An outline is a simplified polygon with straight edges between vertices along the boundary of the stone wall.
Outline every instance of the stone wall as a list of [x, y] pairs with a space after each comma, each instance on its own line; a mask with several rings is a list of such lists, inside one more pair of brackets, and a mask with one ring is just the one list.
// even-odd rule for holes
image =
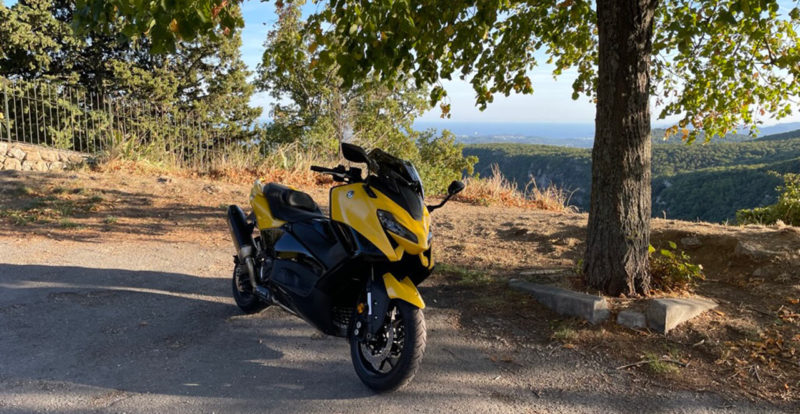
[[14, 142], [4, 142], [0, 141], [0, 170], [42, 171], [41, 172], [57, 170], [62, 170], [68, 167], [79, 165], [85, 162], [89, 155], [72, 151], [60, 150], [41, 146], [25, 144]]

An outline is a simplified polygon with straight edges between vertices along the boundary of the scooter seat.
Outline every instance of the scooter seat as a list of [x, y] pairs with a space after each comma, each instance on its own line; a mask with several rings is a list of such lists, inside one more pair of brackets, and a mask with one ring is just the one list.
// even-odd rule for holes
[[313, 218], [322, 218], [324, 216], [319, 207], [314, 201], [311, 196], [303, 192], [295, 190], [283, 185], [275, 183], [270, 183], [264, 186], [263, 191], [269, 205], [272, 215], [277, 219], [289, 222], [295, 222]]

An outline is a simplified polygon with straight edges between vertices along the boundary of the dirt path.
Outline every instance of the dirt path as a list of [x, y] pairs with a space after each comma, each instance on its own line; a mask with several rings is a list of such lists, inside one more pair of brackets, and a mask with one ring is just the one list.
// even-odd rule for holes
[[324, 337], [303, 322], [274, 308], [252, 316], [241, 316], [230, 297], [230, 249], [225, 242], [194, 244], [183, 242], [109, 239], [88, 241], [64, 240], [20, 236], [0, 239], [0, 412], [300, 412], [532, 412], [551, 413], [612, 412], [774, 412], [770, 405], [730, 401], [710, 392], [672, 391], [629, 373], [616, 370], [606, 361], [552, 344], [509, 345], [501, 338], [485, 338], [459, 326], [459, 310], [436, 305], [447, 302], [437, 287], [422, 289], [430, 307], [425, 311], [429, 329], [427, 351], [421, 370], [410, 387], [389, 395], [374, 395], [361, 384], [352, 369], [345, 341]]

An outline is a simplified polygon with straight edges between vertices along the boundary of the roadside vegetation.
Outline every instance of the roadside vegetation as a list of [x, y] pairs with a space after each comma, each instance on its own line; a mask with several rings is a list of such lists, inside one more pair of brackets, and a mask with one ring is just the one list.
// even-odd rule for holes
[[[779, 174], [796, 173], [800, 168], [800, 130], [744, 142], [731, 142], [716, 140], [707, 145], [678, 143], [653, 146], [652, 212], [654, 217], [734, 223], [739, 210], [770, 205], [778, 201], [780, 192], [774, 189], [783, 182]], [[474, 169], [482, 175], [490, 175], [494, 165], [500, 165], [501, 173], [522, 190], [534, 176], [541, 187], [553, 184], [570, 192], [572, 204], [584, 212], [589, 208], [591, 181], [591, 150], [587, 149], [524, 144], [479, 144], [466, 146], [463, 153], [480, 158]]]

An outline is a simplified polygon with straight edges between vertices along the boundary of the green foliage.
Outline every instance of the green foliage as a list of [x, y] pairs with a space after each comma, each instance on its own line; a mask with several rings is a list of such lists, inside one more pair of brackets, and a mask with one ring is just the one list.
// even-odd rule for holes
[[[51, 80], [60, 85], [81, 86], [77, 88], [62, 89], [53, 82], [52, 90], [34, 90], [19, 84], [14, 92], [18, 97], [45, 98], [40, 111], [58, 119], [45, 128], [46, 142], [57, 147], [94, 151], [99, 138], [89, 135], [95, 132], [106, 137], [113, 121], [108, 113], [114, 109], [116, 117], [134, 119], [136, 136], [140, 142], [144, 136], [179, 136], [179, 127], [166, 132], [163, 127], [178, 114], [192, 113], [194, 128], [213, 129], [216, 136], [231, 140], [248, 141], [259, 133], [254, 123], [261, 111], [248, 105], [255, 88], [246, 81], [250, 75], [240, 57], [241, 36], [237, 30], [224, 37], [211, 36], [193, 39], [186, 38], [167, 55], [152, 55], [149, 50], [151, 43], [147, 38], [126, 36], [124, 19], [116, 19], [100, 28], [87, 29], [78, 33], [72, 29], [75, 15], [81, 6], [72, 1], [54, 0], [21, 0], [10, 8], [0, 6], [0, 76], [13, 80]], [[113, 100], [121, 97], [131, 105], [127, 108], [112, 108]], [[228, 5], [226, 13], [239, 14], [238, 6]], [[88, 132], [75, 127], [80, 122], [93, 127]], [[9, 113], [12, 122], [25, 113]], [[206, 142], [214, 142], [218, 138], [204, 138]]]
[[474, 172], [473, 167], [478, 160], [475, 156], [463, 156], [463, 145], [455, 143], [455, 136], [447, 130], [443, 131], [441, 135], [435, 136], [433, 131], [429, 130], [418, 134], [416, 143], [419, 151], [419, 171], [425, 187], [430, 192], [436, 194], [443, 194], [452, 181], [461, 179], [464, 171], [470, 175]]
[[780, 194], [777, 203], [764, 207], [737, 211], [736, 216], [738, 224], [773, 224], [780, 220], [787, 224], [795, 226], [800, 226], [800, 174], [788, 173], [783, 175], [784, 184], [775, 189]]
[[[770, 136], [751, 141], [735, 143], [722, 142], [711, 145], [659, 145], [653, 147], [653, 168], [652, 191], [653, 215], [660, 217], [666, 212], [667, 218], [719, 222], [735, 219], [737, 210], [776, 203], [779, 194], [774, 190], [781, 180], [768, 172], [773, 171], [783, 173], [800, 171], [800, 132], [785, 134], [783, 139], [774, 139]], [[491, 165], [498, 163], [504, 176], [518, 183], [526, 183], [532, 176], [540, 187], [553, 183], [572, 192], [571, 203], [586, 211], [589, 205], [591, 182], [591, 152], [587, 149], [518, 144], [482, 144], [465, 146], [464, 154], [478, 156], [476, 171], [482, 175], [489, 175]]]
[[691, 257], [681, 250], [677, 250], [677, 245], [671, 241], [667, 241], [668, 248], [655, 249], [652, 245], [649, 246], [650, 260], [650, 270], [653, 286], [658, 289], [669, 291], [684, 290], [694, 285], [697, 281], [705, 279], [702, 265], [692, 263]]
[[[406, 70], [418, 85], [456, 76], [471, 80], [477, 105], [482, 108], [492, 101], [495, 94], [533, 93], [533, 86], [528, 75], [545, 53], [556, 77], [571, 68], [578, 72], [573, 85], [573, 98], [594, 95], [597, 79], [598, 40], [596, 3], [588, 0], [531, 2], [525, 1], [491, 2], [468, 0], [442, 2], [345, 0], [336, 2], [312, 18], [312, 25], [335, 24], [336, 35], [345, 40], [336, 56], [345, 83], [377, 74], [391, 79]], [[659, 118], [678, 114], [680, 120], [668, 131], [692, 142], [703, 129], [706, 137], [723, 136], [741, 124], [756, 126], [757, 117], [768, 113], [778, 119], [789, 115], [791, 98], [800, 94], [800, 51], [796, 29], [800, 22], [800, 9], [782, 10], [777, 0], [674, 0], [661, 2], [656, 9], [651, 62], [652, 93], [662, 107]], [[442, 101], [447, 92], [438, 87], [431, 90], [431, 103]], [[320, 37], [320, 43], [326, 44], [327, 38]]]
[[302, 148], [330, 156], [338, 153], [338, 142], [345, 141], [356, 143], [368, 149], [379, 148], [395, 156], [414, 162], [419, 169], [427, 192], [434, 194], [444, 193], [450, 181], [461, 178], [462, 170], [471, 173], [476, 157], [462, 157], [462, 146], [455, 143], [454, 135], [445, 130], [439, 137], [432, 131], [417, 132], [413, 128], [414, 119], [428, 109], [425, 86], [417, 87], [407, 83], [390, 83], [375, 78], [345, 85], [338, 73], [339, 66], [336, 61], [324, 58], [324, 54], [313, 41], [307, 25], [301, 18], [299, 2], [277, 6], [278, 23], [268, 36], [256, 83], [261, 90], [268, 91], [274, 99], [271, 111], [273, 120], [262, 143], [262, 151], [269, 152], [278, 144], [290, 142], [299, 144]]

